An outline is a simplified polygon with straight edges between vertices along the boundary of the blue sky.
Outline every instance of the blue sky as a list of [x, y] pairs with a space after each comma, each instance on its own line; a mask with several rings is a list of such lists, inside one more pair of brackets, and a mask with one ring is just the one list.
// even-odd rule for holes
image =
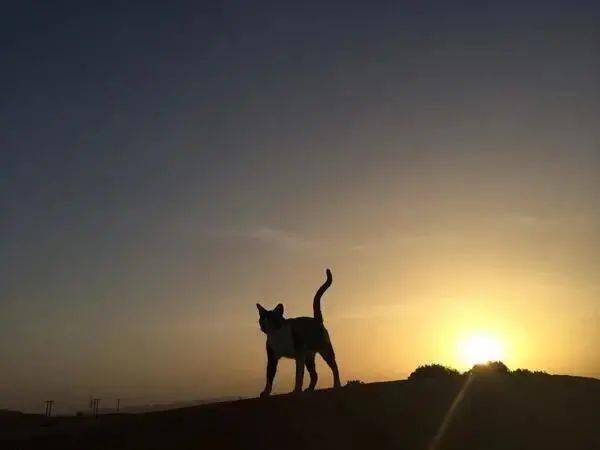
[[[600, 109], [599, 7], [593, 2], [449, 2], [314, 3], [176, 2], [166, 7], [160, 2], [16, 2], [5, 9], [1, 19], [0, 176], [0, 349], [5, 367], [0, 375], [0, 407], [35, 408], [47, 391], [59, 392], [74, 404], [97, 390], [140, 399], [250, 394], [262, 384], [262, 343], [254, 318], [256, 301], [289, 303], [290, 314], [308, 314], [310, 299], [326, 266], [333, 266], [337, 292], [326, 310], [339, 334], [347, 373], [366, 379], [402, 376], [425, 357], [453, 358], [403, 319], [385, 324], [373, 337], [379, 349], [393, 348], [393, 363], [377, 348], [366, 348], [360, 362], [351, 360], [352, 337], [377, 327], [382, 310], [407, 307], [416, 317], [446, 308], [457, 297], [482, 318], [510, 310], [520, 317], [537, 307], [539, 321], [556, 326], [565, 343], [579, 329], [572, 358], [561, 353], [536, 360], [532, 352], [515, 352], [515, 363], [599, 376], [600, 360], [585, 357], [598, 333], [597, 281], [599, 233]], [[414, 354], [395, 343], [402, 328], [402, 339], [421, 335]], [[522, 339], [533, 347], [551, 334], [540, 325], [539, 334]], [[527, 307], [510, 296], [532, 299]]]

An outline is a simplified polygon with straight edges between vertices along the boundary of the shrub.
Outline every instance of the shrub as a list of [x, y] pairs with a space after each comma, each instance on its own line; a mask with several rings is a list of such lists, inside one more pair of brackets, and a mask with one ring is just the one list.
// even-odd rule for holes
[[511, 372], [506, 365], [501, 361], [490, 361], [484, 364], [477, 364], [473, 366], [471, 370], [466, 373], [468, 374], [507, 374]]
[[519, 368], [511, 372], [512, 375], [519, 376], [527, 377], [538, 376], [550, 376], [547, 372], [543, 371], [532, 371], [528, 369], [523, 369]]
[[364, 384], [362, 381], [358, 380], [348, 380], [346, 384], [347, 387], [352, 387], [359, 386]]
[[442, 365], [438, 364], [431, 364], [429, 365], [424, 365], [420, 366], [411, 373], [408, 379], [410, 380], [429, 379], [454, 379], [459, 378], [462, 376], [456, 369]]

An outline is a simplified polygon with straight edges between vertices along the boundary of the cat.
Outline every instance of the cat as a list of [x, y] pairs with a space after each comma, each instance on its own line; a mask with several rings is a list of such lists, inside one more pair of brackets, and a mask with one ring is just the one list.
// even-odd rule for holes
[[318, 378], [315, 366], [315, 356], [318, 352], [330, 367], [333, 373], [334, 387], [340, 387], [340, 379], [334, 351], [328, 332], [324, 326], [320, 303], [322, 295], [332, 284], [332, 272], [327, 268], [326, 273], [326, 281], [318, 288], [313, 301], [313, 317], [284, 318], [284, 306], [280, 303], [271, 311], [258, 304], [260, 330], [267, 335], [266, 346], [267, 359], [266, 378], [266, 385], [260, 396], [263, 397], [270, 395], [274, 378], [277, 370], [278, 361], [282, 357], [295, 359], [296, 367], [295, 387], [293, 392], [302, 392], [305, 365], [310, 375], [310, 383], [307, 390], [314, 391]]

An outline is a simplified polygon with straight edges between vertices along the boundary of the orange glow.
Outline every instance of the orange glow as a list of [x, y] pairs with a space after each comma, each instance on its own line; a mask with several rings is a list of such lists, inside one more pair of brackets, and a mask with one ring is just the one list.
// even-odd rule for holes
[[473, 334], [459, 342], [459, 349], [461, 357], [463, 363], [469, 366], [476, 364], [484, 363], [490, 361], [502, 360], [505, 356], [505, 350], [503, 342], [495, 336], [487, 334]]

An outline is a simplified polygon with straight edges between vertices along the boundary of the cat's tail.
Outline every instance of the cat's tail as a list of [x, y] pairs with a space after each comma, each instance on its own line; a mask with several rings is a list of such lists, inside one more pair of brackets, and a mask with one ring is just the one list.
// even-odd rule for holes
[[331, 286], [332, 282], [332, 275], [330, 269], [326, 269], [326, 275], [327, 277], [325, 282], [320, 286], [315, 295], [313, 303], [313, 308], [314, 318], [318, 321], [322, 323], [323, 322], [323, 318], [320, 304], [321, 298], [325, 291]]

